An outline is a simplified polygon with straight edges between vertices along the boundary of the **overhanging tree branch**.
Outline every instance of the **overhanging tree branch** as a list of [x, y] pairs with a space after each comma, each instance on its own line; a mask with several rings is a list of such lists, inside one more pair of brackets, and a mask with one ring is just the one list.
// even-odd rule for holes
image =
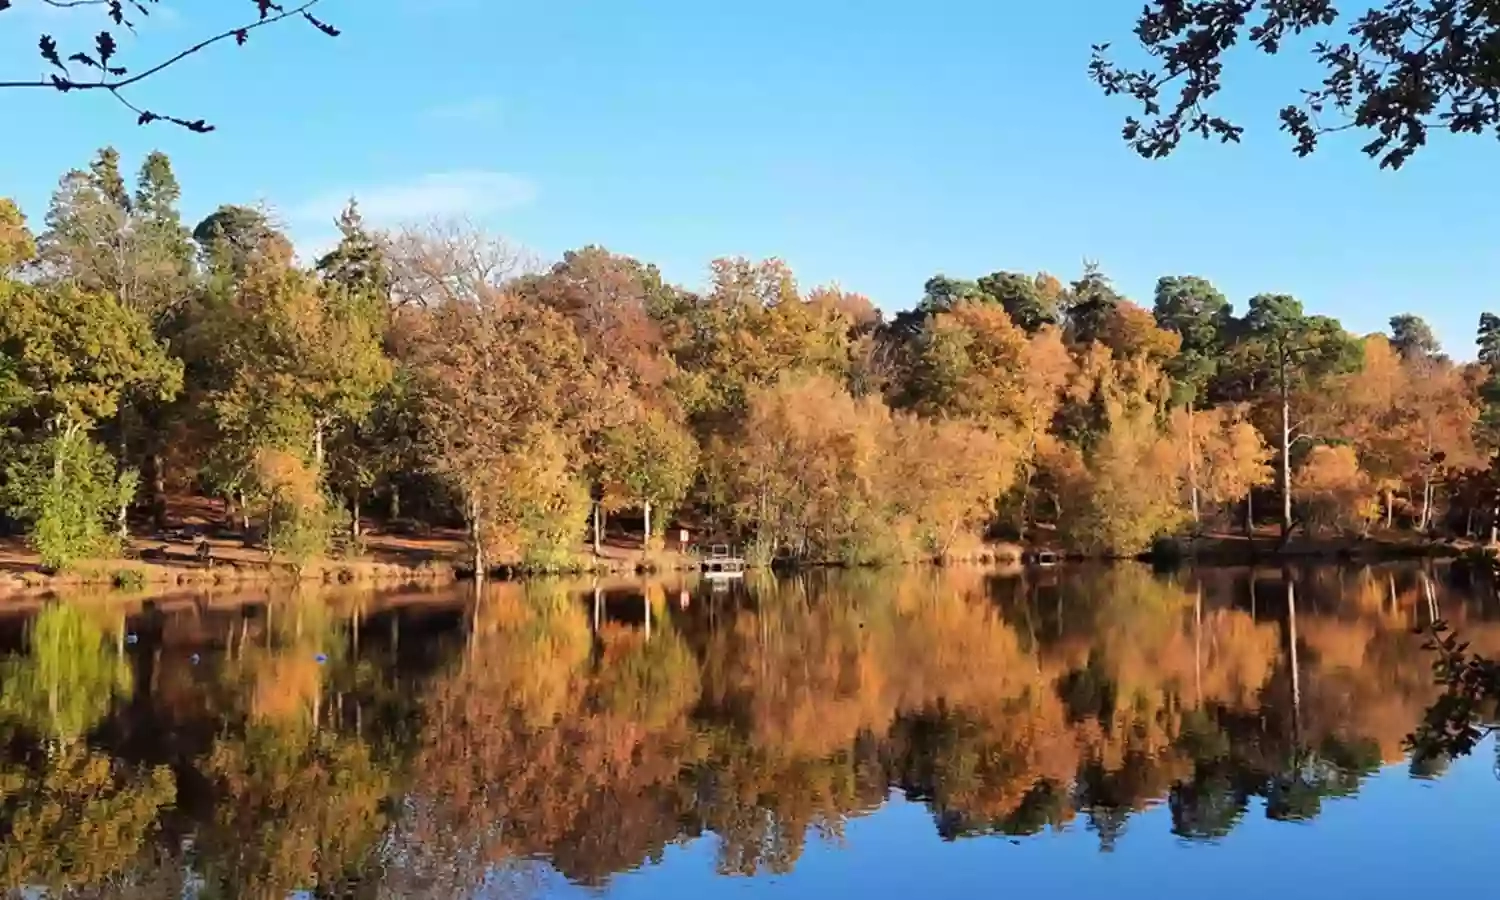
[[1244, 128], [1210, 111], [1210, 103], [1221, 88], [1225, 57], [1237, 44], [1246, 43], [1267, 56], [1277, 56], [1291, 40], [1310, 32], [1333, 31], [1329, 39], [1313, 42], [1309, 54], [1323, 71], [1321, 82], [1300, 91], [1300, 101], [1281, 106], [1281, 129], [1293, 137], [1298, 155], [1312, 153], [1322, 136], [1355, 128], [1374, 133], [1362, 150], [1385, 167], [1399, 167], [1426, 142], [1429, 129], [1500, 136], [1500, 11], [1491, 0], [1383, 0], [1357, 15], [1346, 15], [1333, 0], [1149, 0], [1137, 18], [1134, 36], [1149, 62], [1138, 69], [1114, 61], [1110, 43], [1095, 44], [1088, 71], [1106, 95], [1124, 95], [1137, 102], [1141, 115], [1126, 117], [1122, 136], [1141, 155], [1156, 159], [1170, 154], [1187, 134], [1237, 143]]
[[[308, 0], [290, 8], [268, 0], [249, 0], [257, 9], [257, 20], [212, 35], [144, 70], [131, 74], [125, 67], [111, 64], [118, 51], [118, 45], [112, 32], [106, 29], [96, 35], [93, 53], [75, 52], [64, 59], [55, 39], [46, 33], [40, 36], [38, 47], [41, 58], [60, 72], [33, 80], [0, 81], [0, 89], [42, 88], [63, 92], [95, 90], [107, 92], [136, 114], [140, 125], [160, 120], [168, 121], [196, 132], [209, 132], [214, 128], [202, 119], [188, 119], [156, 112], [133, 103], [121, 92], [216, 44], [232, 40], [243, 47], [252, 31], [298, 16], [326, 35], [336, 38], [341, 32], [312, 14], [311, 10], [322, 0]], [[145, 17], [150, 15], [147, 3], [155, 4], [160, 0], [41, 0], [44, 4], [57, 8], [92, 6], [106, 7], [108, 17], [115, 27], [124, 27], [134, 31], [134, 24], [125, 16], [126, 3]], [[98, 72], [98, 80], [85, 80], [74, 76], [67, 63], [72, 63]], [[0, 13], [13, 8], [12, 0], [0, 0]]]

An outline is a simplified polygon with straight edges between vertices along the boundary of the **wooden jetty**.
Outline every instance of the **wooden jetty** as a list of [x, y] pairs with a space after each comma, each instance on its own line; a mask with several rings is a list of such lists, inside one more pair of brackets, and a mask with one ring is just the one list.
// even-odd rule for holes
[[1032, 551], [1029, 555], [1027, 562], [1031, 565], [1038, 567], [1051, 567], [1057, 565], [1059, 558], [1057, 554], [1051, 550], [1042, 549]]
[[726, 579], [743, 577], [746, 566], [744, 558], [733, 554], [732, 549], [727, 545], [711, 545], [708, 555], [701, 558], [700, 565], [705, 577], [711, 579]]

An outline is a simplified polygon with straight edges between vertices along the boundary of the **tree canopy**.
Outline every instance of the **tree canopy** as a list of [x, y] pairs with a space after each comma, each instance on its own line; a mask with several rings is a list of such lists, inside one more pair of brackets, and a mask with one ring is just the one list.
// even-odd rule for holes
[[1500, 14], [1490, 0], [1396, 0], [1355, 13], [1332, 0], [1150, 0], [1138, 17], [1133, 35], [1150, 62], [1140, 66], [1116, 60], [1110, 41], [1095, 45], [1089, 73], [1107, 95], [1122, 95], [1134, 101], [1141, 112], [1126, 118], [1122, 137], [1143, 156], [1157, 158], [1170, 154], [1187, 135], [1237, 142], [1245, 129], [1213, 109], [1236, 45], [1245, 44], [1271, 57], [1305, 44], [1322, 77], [1280, 108], [1280, 128], [1291, 136], [1299, 156], [1313, 152], [1324, 135], [1354, 129], [1369, 136], [1361, 150], [1385, 167], [1398, 168], [1426, 143], [1431, 130], [1500, 137]]

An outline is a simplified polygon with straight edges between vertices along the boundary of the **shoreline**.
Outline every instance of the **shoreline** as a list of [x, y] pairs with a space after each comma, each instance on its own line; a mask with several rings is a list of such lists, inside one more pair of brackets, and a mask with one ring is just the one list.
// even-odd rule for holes
[[[125, 558], [84, 563], [64, 572], [45, 572], [37, 562], [12, 554], [0, 566], [0, 599], [32, 597], [74, 590], [106, 590], [129, 596], [156, 592], [321, 584], [389, 588], [404, 585], [438, 586], [473, 580], [473, 568], [433, 549], [416, 553], [417, 561], [381, 559], [376, 555], [344, 560], [322, 560], [299, 566], [262, 559], [214, 559], [204, 562], [180, 556], [164, 561]], [[888, 567], [988, 565], [1047, 568], [1067, 564], [1132, 561], [1159, 566], [1200, 565], [1243, 565], [1274, 561], [1377, 562], [1404, 559], [1481, 557], [1494, 561], [1496, 549], [1473, 541], [1418, 539], [1414, 536], [1395, 538], [1306, 538], [1282, 544], [1277, 538], [1258, 536], [1252, 539], [1219, 536], [1163, 541], [1151, 550], [1133, 556], [1069, 553], [1038, 544], [991, 543], [939, 558], [910, 560], [882, 566], [859, 566], [836, 562], [773, 563], [768, 566], [745, 565], [745, 569], [787, 572]], [[530, 568], [515, 563], [492, 566], [486, 577], [501, 582], [563, 576], [624, 578], [704, 572], [702, 559], [675, 552], [645, 552], [611, 548], [613, 555], [578, 554], [571, 565]], [[1036, 564], [1038, 554], [1048, 554], [1056, 563]]]

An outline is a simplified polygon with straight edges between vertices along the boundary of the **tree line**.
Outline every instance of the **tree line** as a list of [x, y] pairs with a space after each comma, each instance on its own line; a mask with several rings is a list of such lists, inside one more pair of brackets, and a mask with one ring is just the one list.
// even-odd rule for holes
[[867, 563], [959, 555], [986, 538], [1044, 541], [1097, 554], [1135, 554], [1163, 536], [1271, 521], [1283, 530], [1365, 532], [1374, 527], [1478, 533], [1496, 525], [1489, 461], [1500, 442], [1500, 317], [1480, 319], [1477, 363], [1454, 363], [1417, 315], [1393, 316], [1389, 334], [1356, 335], [1283, 293], [1251, 296], [1241, 313], [1204, 277], [1163, 276], [1148, 306], [1131, 302], [1091, 263], [1075, 280], [1003, 270], [973, 279], [931, 277], [913, 308], [885, 317], [868, 298], [833, 285], [804, 289], [780, 260], [715, 259], [701, 291], [670, 285], [653, 265], [589, 245], [541, 268], [479, 229], [449, 222], [384, 231], [365, 225], [353, 200], [338, 221], [338, 246], [306, 266], [267, 210], [226, 204], [190, 229], [179, 213], [180, 188], [165, 154], [148, 155], [131, 185], [109, 148], [62, 178], [35, 233], [13, 201], [0, 202], [0, 505], [51, 567], [115, 553], [134, 523], [164, 525], [168, 495], [184, 492], [223, 499], [229, 525], [294, 562], [359, 544], [364, 520], [465, 526], [476, 572], [501, 563], [563, 568], [620, 513], [637, 518], [652, 547], [674, 519], [700, 534], [745, 545], [756, 558]]

